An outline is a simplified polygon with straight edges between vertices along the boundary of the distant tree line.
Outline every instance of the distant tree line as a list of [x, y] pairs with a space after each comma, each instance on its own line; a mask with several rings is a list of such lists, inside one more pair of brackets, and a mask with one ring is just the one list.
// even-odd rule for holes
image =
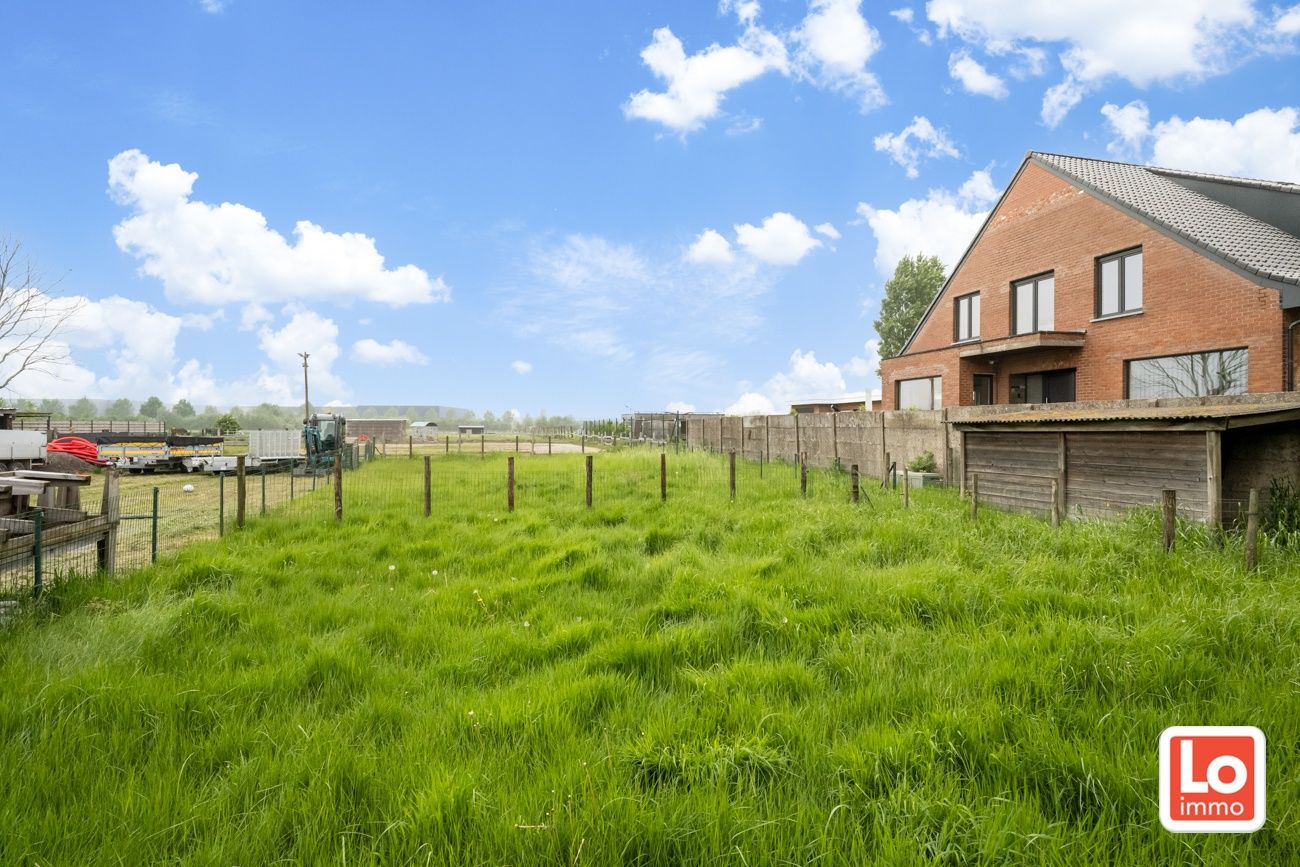
[[[17, 401], [19, 411], [48, 412], [56, 419], [160, 420], [170, 429], [235, 431], [242, 430], [298, 429], [302, 423], [301, 407], [286, 407], [265, 403], [252, 407], [236, 407], [229, 409], [209, 406], [200, 411], [188, 400], [180, 399], [169, 408], [158, 396], [151, 396], [137, 406], [133, 401], [124, 398], [113, 401], [104, 408], [87, 397], [67, 402], [53, 398], [36, 401], [25, 399]], [[490, 410], [479, 413], [473, 411], [439, 412], [428, 407], [370, 406], [359, 412], [349, 408], [316, 408], [320, 412], [337, 411], [351, 418], [405, 418], [411, 421], [434, 421], [444, 428], [465, 424], [481, 424], [493, 431], [523, 431], [535, 429], [579, 428], [582, 424], [571, 415], [549, 415], [544, 410], [535, 416], [508, 411], [498, 414]]]

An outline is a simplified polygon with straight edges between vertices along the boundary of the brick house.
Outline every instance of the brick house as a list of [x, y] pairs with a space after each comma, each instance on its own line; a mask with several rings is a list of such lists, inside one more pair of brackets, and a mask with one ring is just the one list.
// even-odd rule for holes
[[964, 405], [1059, 402], [1291, 391], [1300, 378], [1300, 185], [1233, 178], [1031, 151], [898, 356], [882, 361], [884, 409], [934, 409]]

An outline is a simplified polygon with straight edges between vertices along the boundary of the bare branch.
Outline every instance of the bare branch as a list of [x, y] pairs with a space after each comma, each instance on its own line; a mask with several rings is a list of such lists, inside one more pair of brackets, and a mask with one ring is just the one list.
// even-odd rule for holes
[[66, 346], [56, 337], [81, 308], [81, 302], [59, 297], [53, 291], [53, 285], [42, 285], [42, 275], [31, 260], [23, 253], [21, 244], [0, 237], [0, 392], [7, 391], [15, 380], [27, 373], [56, 374], [57, 368], [68, 362], [69, 354]]

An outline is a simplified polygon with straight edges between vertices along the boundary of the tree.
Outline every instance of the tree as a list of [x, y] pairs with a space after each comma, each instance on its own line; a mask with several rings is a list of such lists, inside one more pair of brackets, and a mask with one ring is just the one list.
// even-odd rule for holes
[[918, 254], [914, 256], [904, 256], [899, 262], [892, 277], [886, 284], [879, 318], [874, 324], [880, 340], [879, 354], [882, 359], [896, 356], [921, 320], [944, 280], [944, 268], [938, 257]]
[[42, 287], [42, 276], [22, 251], [20, 244], [0, 238], [0, 392], [6, 389], [18, 378], [28, 373], [54, 374], [69, 357], [67, 345], [56, 338], [57, 333], [80, 310], [81, 302], [51, 295], [48, 286]]
[[97, 413], [96, 405], [87, 397], [83, 397], [69, 405], [68, 412], [69, 417], [75, 419], [94, 419]]
[[192, 418], [196, 414], [193, 405], [186, 399], [182, 398], [177, 401], [172, 408], [172, 412], [177, 416], [183, 418]]
[[151, 396], [140, 405], [139, 414], [145, 418], [156, 419], [161, 419], [166, 411], [165, 404], [156, 396]]
[[39, 405], [39, 411], [46, 413], [50, 413], [53, 417], [62, 417], [66, 414], [66, 409], [63, 402], [57, 399], [48, 398], [42, 400]]
[[219, 433], [223, 435], [238, 432], [240, 429], [240, 425], [234, 414], [230, 412], [226, 412], [216, 418], [215, 425]]
[[114, 401], [107, 409], [105, 414], [108, 419], [117, 420], [127, 420], [135, 418], [135, 407], [132, 401], [125, 398]]

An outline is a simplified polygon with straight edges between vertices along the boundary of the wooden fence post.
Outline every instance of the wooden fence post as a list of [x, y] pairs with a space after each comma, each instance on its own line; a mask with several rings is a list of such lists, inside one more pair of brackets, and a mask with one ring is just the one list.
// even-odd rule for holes
[[515, 507], [515, 457], [508, 457], [507, 472], [507, 503], [509, 512], [513, 512]]
[[729, 489], [730, 499], [735, 501], [736, 495], [736, 453], [734, 449], [729, 453]]
[[485, 447], [486, 433], [480, 435], [480, 452], [481, 456], [485, 454]]
[[339, 455], [336, 455], [333, 467], [334, 490], [335, 520], [341, 522], [343, 519], [343, 473], [342, 462]]
[[1061, 512], [1059, 498], [1059, 494], [1060, 484], [1059, 480], [1054, 478], [1051, 482], [1051, 523], [1053, 527], [1059, 527], [1061, 523]]
[[244, 455], [238, 455], [236, 466], [237, 495], [236, 510], [236, 526], [239, 530], [245, 527], [246, 508], [246, 459]]
[[1258, 501], [1258, 490], [1252, 487], [1249, 491], [1245, 546], [1245, 566], [1248, 571], [1252, 571], [1257, 567], [1258, 557], [1258, 534], [1259, 524]]
[[851, 502], [857, 505], [860, 501], [860, 489], [859, 468], [857, 464], [851, 464]]
[[408, 458], [413, 458], [413, 436], [408, 436]]
[[97, 543], [97, 565], [101, 571], [110, 574], [115, 571], [118, 523], [120, 516], [119, 476], [117, 470], [110, 468], [105, 471], [100, 514], [108, 519], [108, 528], [102, 538]]
[[425, 455], [423, 461], [423, 512], [425, 519], [431, 516], [431, 456]]
[[581, 436], [581, 453], [585, 453], [586, 449], [585, 448], [585, 442], [586, 438], [585, 434]]
[[514, 450], [516, 454], [519, 453], [520, 443], [520, 439], [517, 434], [515, 438]]
[[586, 507], [591, 508], [593, 499], [593, 456], [587, 455], [585, 459], [585, 468], [586, 482], [585, 487]]
[[548, 455], [553, 454], [553, 445], [552, 436], [548, 435], [547, 440], [548, 451]]
[[1177, 491], [1172, 489], [1164, 489], [1162, 493], [1162, 543], [1164, 552], [1171, 552], [1175, 550], [1176, 536]]
[[972, 520], [976, 519], [978, 514], [979, 497], [978, 482], [978, 473], [972, 473], [971, 478], [971, 516]]
[[807, 497], [807, 462], [806, 455], [801, 455], [799, 464], [800, 470], [800, 486], [801, 496]]
[[660, 459], [660, 485], [661, 501], [666, 502], [667, 498], [667, 480], [666, 457], [666, 453], [661, 452]]
[[890, 480], [890, 472], [891, 456], [889, 452], [885, 450], [884, 455], [884, 464], [882, 472], [882, 487], [888, 489]]

